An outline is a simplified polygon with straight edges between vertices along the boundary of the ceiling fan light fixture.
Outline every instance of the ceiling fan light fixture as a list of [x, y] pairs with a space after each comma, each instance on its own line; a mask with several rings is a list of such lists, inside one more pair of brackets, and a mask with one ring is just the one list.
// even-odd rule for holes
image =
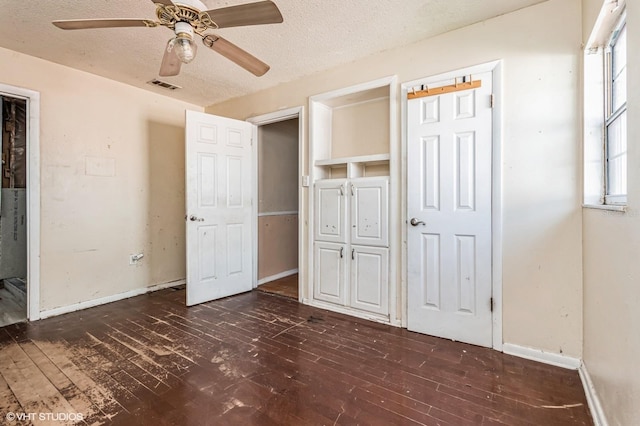
[[175, 27], [176, 37], [170, 41], [168, 48], [171, 49], [175, 49], [175, 53], [181, 61], [186, 64], [191, 62], [195, 58], [197, 51], [197, 45], [193, 39], [193, 29], [189, 23], [183, 22], [178, 22]]

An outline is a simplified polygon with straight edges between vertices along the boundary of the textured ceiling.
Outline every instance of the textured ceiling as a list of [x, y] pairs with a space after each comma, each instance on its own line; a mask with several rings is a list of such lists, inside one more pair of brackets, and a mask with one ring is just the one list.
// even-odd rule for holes
[[[157, 77], [164, 47], [173, 34], [168, 28], [130, 28], [63, 31], [50, 24], [51, 20], [97, 18], [132, 18], [155, 19], [155, 7], [151, 0], [0, 0], [0, 46], [204, 106], [247, 94], [364, 57], [539, 3], [545, 0], [274, 0], [284, 16], [284, 24], [222, 29], [216, 32], [271, 65], [271, 69], [264, 77], [256, 77], [214, 52], [200, 45], [197, 58], [191, 64], [183, 65], [180, 76], [161, 79], [184, 88], [173, 92], [150, 86], [145, 82]], [[210, 9], [251, 2], [256, 0], [202, 0]]]

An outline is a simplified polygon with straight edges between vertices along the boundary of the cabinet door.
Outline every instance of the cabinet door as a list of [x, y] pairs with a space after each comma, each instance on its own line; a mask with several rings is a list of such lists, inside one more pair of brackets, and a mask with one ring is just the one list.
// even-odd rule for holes
[[346, 263], [347, 249], [345, 244], [341, 244], [321, 242], [314, 243], [314, 274], [313, 295], [314, 299], [341, 305], [346, 305]]
[[347, 192], [346, 180], [342, 179], [320, 180], [315, 183], [315, 207], [314, 230], [315, 240], [342, 243], [346, 243], [346, 190]]
[[351, 251], [349, 255], [351, 260], [350, 299], [350, 306], [361, 310], [379, 314], [388, 315], [389, 311], [388, 302], [388, 277], [389, 273], [388, 260], [388, 255], [389, 249], [377, 247], [351, 246]]
[[351, 195], [351, 243], [361, 245], [371, 245], [375, 246], [388, 247], [388, 235], [389, 231], [388, 216], [388, 212], [389, 208], [388, 204], [389, 182], [389, 177], [370, 177], [354, 179], [349, 182], [349, 191]]

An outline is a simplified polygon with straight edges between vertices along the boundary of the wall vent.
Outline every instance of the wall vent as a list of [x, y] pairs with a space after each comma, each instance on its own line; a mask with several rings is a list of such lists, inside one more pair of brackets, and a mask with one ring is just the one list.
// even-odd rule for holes
[[156, 79], [151, 80], [146, 83], [153, 85], [161, 87], [166, 89], [171, 90], [181, 89], [182, 87], [171, 84], [167, 82]]

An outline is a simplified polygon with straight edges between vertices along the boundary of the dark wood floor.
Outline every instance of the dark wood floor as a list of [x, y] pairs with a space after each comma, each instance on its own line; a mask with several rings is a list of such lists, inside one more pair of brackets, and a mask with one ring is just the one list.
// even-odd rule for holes
[[258, 290], [269, 293], [276, 294], [286, 297], [292, 298], [298, 301], [298, 274], [294, 274], [289, 276], [276, 280], [263, 284], [258, 287]]
[[539, 364], [486, 349], [439, 339], [301, 305], [296, 301], [256, 291], [186, 309], [184, 290], [170, 289], [31, 324], [16, 324], [0, 329], [0, 424], [8, 412], [82, 414], [83, 424], [154, 425], [407, 425], [416, 424], [439, 425], [580, 425], [592, 424], [577, 372]]

